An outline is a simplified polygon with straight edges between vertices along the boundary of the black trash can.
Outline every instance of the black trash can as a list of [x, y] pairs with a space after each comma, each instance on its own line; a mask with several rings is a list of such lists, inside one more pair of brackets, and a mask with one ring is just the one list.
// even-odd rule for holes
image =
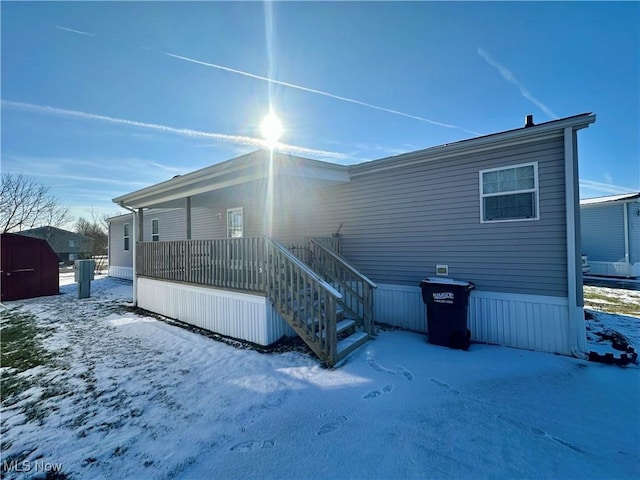
[[467, 311], [470, 292], [474, 287], [473, 283], [445, 278], [439, 278], [429, 277], [420, 282], [423, 300], [426, 305], [428, 334], [428, 341], [433, 344], [466, 350], [470, 347], [470, 335], [467, 325]]

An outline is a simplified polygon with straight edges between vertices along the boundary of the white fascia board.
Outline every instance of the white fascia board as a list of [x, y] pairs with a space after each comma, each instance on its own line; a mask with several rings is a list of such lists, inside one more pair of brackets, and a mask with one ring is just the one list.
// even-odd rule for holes
[[[158, 205], [169, 207], [177, 200], [223, 188], [261, 179], [268, 177], [268, 169], [258, 169], [255, 162], [264, 160], [256, 157], [257, 152], [233, 159], [183, 175], [113, 199], [114, 203], [128, 206], [132, 208], [151, 207]], [[299, 163], [290, 165], [286, 163], [286, 159], [277, 155], [274, 159], [276, 173], [334, 182], [349, 182], [348, 167], [299, 157], [294, 157]]]
[[[179, 207], [178, 203], [174, 202], [183, 200], [187, 197], [209, 192], [215, 190], [245, 183], [265, 177], [258, 174], [240, 176], [230, 180], [212, 183], [207, 183], [206, 179], [198, 180], [198, 186], [190, 185], [174, 186], [170, 189], [163, 189], [160, 191], [150, 191], [143, 195], [141, 191], [130, 194], [130, 199], [118, 203], [122, 206], [123, 204], [132, 208], [148, 208], [159, 207], [164, 208]], [[114, 202], [118, 200], [114, 198]]]
[[246, 168], [244, 162], [236, 166], [229, 166], [226, 161], [222, 164], [218, 164], [183, 175], [171, 179], [134, 192], [117, 197], [111, 200], [119, 205], [124, 205], [135, 208], [144, 207], [148, 206], [146, 201], [148, 198], [159, 197], [166, 193], [179, 189], [188, 190], [189, 185], [201, 182], [214, 180], [218, 177], [239, 171]]
[[109, 223], [119, 221], [121, 221], [132, 218], [132, 213], [124, 213], [126, 214], [122, 214], [107, 218], [106, 221]]
[[408, 153], [355, 165], [351, 172], [351, 176], [367, 174], [411, 165], [463, 155], [468, 155], [532, 142], [547, 139], [563, 137], [565, 128], [571, 127], [574, 131], [587, 127], [595, 121], [595, 114], [585, 114], [577, 116], [533, 126], [485, 136], [429, 148]]

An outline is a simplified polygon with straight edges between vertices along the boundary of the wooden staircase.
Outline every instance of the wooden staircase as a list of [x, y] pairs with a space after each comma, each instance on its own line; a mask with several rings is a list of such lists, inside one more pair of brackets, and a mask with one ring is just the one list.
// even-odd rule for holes
[[353, 272], [358, 272], [350, 266], [351, 276], [340, 275], [344, 266], [337, 266], [347, 262], [325, 245], [310, 243], [314, 267], [318, 268], [317, 272], [293, 254], [280, 242], [271, 238], [265, 238], [266, 257], [266, 274], [265, 289], [276, 310], [319, 358], [331, 367], [371, 339], [373, 333], [371, 288], [375, 288], [374, 284], [364, 277], [373, 287], [363, 288], [359, 280], [354, 282]]

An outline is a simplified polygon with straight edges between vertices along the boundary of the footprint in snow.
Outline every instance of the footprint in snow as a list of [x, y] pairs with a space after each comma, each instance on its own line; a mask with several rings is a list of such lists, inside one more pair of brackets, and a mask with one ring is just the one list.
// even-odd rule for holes
[[581, 453], [587, 453], [579, 447], [575, 445], [570, 442], [563, 439], [550, 434], [543, 430], [533, 426], [528, 425], [524, 423], [509, 417], [499, 415], [496, 417], [515, 427], [524, 430], [529, 430], [532, 434], [542, 438], [546, 438], [575, 451]]
[[409, 381], [413, 381], [414, 380], [414, 376], [413, 373], [408, 370], [404, 367], [399, 365], [400, 366], [397, 366], [398, 371]]
[[395, 375], [397, 372], [395, 370], [389, 369], [379, 364], [374, 360], [369, 358], [368, 362], [369, 366], [376, 370], [376, 371], [390, 374]]
[[339, 416], [333, 421], [322, 426], [316, 434], [319, 436], [328, 434], [337, 430], [342, 427], [347, 420], [347, 416]]
[[247, 452], [262, 449], [269, 449], [274, 447], [275, 443], [273, 440], [259, 441], [250, 440], [250, 441], [241, 442], [229, 448], [232, 451]]
[[380, 396], [386, 393], [388, 393], [392, 392], [394, 388], [393, 385], [387, 385], [379, 389], [371, 391], [366, 394], [365, 394], [363, 398], [368, 399], [375, 398]]
[[460, 392], [452, 387], [448, 384], [447, 383], [437, 379], [431, 378], [431, 381], [435, 384], [450, 391], [452, 393], [457, 395], [461, 393]]

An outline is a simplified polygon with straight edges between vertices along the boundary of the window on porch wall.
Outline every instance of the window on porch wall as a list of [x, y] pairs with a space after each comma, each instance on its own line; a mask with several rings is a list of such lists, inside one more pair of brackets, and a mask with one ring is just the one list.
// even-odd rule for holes
[[236, 207], [238, 208], [227, 209], [227, 238], [239, 238], [243, 237], [243, 207]]
[[123, 226], [123, 234], [124, 246], [124, 250], [127, 251], [130, 249], [130, 240], [129, 229], [129, 225], [130, 224], [126, 223]]
[[155, 242], [159, 241], [159, 219], [152, 219], [152, 241]]

